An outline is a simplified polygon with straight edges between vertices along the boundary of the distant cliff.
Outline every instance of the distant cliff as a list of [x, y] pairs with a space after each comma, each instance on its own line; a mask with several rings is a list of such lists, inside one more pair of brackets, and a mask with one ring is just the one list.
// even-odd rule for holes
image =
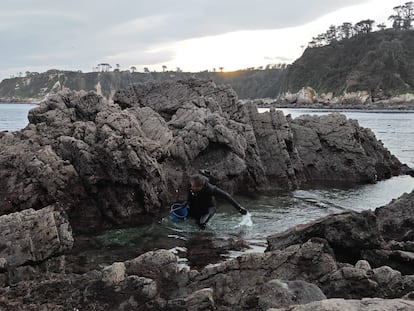
[[0, 84], [0, 100], [9, 102], [16, 101], [32, 101], [37, 102], [44, 99], [47, 95], [55, 93], [65, 88], [77, 90], [95, 91], [106, 98], [111, 98], [117, 90], [125, 88], [134, 83], [153, 81], [178, 80], [193, 78], [208, 79], [213, 81], [218, 84], [228, 84], [235, 90], [241, 99], [250, 99], [267, 97], [274, 98], [280, 93], [281, 82], [287, 70], [277, 69], [269, 69], [267, 70], [242, 70], [228, 73], [224, 72], [201, 72], [197, 73], [179, 72], [157, 72], [145, 73], [124, 71], [120, 72], [97, 72], [85, 73], [69, 71], [50, 70], [44, 73], [32, 73], [25, 77], [20, 77], [3, 80]]
[[322, 47], [307, 48], [301, 57], [286, 69], [246, 70], [241, 70], [234, 72], [200, 72], [196, 73], [180, 72], [158, 72], [144, 73], [124, 71], [118, 72], [96, 72], [86, 73], [54, 70], [50, 70], [45, 73], [31, 73], [24, 77], [5, 79], [0, 84], [0, 100], [7, 101], [40, 101], [47, 95], [59, 91], [65, 87], [74, 90], [93, 90], [107, 98], [111, 98], [116, 91], [135, 83], [152, 81], [181, 80], [191, 78], [208, 79], [213, 81], [217, 84], [228, 84], [235, 90], [240, 99], [276, 98], [281, 94], [298, 92], [301, 88], [309, 86], [319, 94], [326, 93], [331, 93], [336, 96], [346, 93], [364, 91], [369, 97], [369, 101], [379, 99], [387, 99], [395, 95], [406, 93], [414, 93], [414, 30], [405, 30], [397, 31], [389, 29], [351, 37], [340, 41], [334, 41], [330, 44]]

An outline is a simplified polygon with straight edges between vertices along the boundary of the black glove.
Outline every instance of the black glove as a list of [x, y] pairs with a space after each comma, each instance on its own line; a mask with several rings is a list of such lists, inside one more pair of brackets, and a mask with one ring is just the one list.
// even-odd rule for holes
[[249, 212], [248, 211], [242, 207], [240, 207], [239, 210], [240, 214], [245, 215]]

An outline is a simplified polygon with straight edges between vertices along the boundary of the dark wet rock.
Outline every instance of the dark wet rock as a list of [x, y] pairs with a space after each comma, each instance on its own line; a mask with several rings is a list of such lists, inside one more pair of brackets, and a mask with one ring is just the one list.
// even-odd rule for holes
[[[414, 251], [413, 245], [414, 239], [414, 191], [409, 194], [404, 194], [399, 198], [394, 200], [389, 204], [383, 207], [376, 209], [375, 213], [376, 213], [379, 228], [386, 241], [393, 241], [406, 242], [407, 250]], [[399, 246], [404, 248], [404, 243]]]
[[379, 267], [377, 266], [388, 265], [396, 269], [404, 274], [414, 274], [414, 253], [410, 252], [397, 250], [392, 250], [377, 249], [373, 250], [366, 250], [362, 252], [362, 257], [368, 261], [374, 266]]
[[376, 218], [373, 212], [366, 211], [361, 213], [351, 212], [327, 216], [304, 225], [299, 225], [285, 231], [268, 237], [268, 250], [283, 249], [292, 244], [303, 243], [312, 238], [321, 238], [325, 239], [333, 250], [338, 261], [354, 263], [362, 258], [361, 252], [367, 249], [379, 249], [383, 242], [382, 237], [377, 227]]
[[188, 261], [188, 265], [193, 268], [199, 270], [210, 264], [214, 264], [223, 261], [223, 257], [228, 254], [229, 251], [240, 251], [249, 248], [246, 242], [241, 238], [232, 237], [222, 238], [215, 236], [209, 236], [203, 233], [204, 234], [195, 234], [188, 239], [183, 246], [186, 248], [186, 252], [185, 257]]
[[328, 297], [333, 298], [340, 297], [350, 299], [359, 299], [362, 297], [371, 297], [394, 298], [402, 297], [405, 294], [413, 290], [411, 276], [402, 276], [400, 272], [392, 269], [386, 265], [381, 267], [367, 270], [354, 267], [344, 267], [324, 277], [319, 281], [319, 285], [322, 290]]

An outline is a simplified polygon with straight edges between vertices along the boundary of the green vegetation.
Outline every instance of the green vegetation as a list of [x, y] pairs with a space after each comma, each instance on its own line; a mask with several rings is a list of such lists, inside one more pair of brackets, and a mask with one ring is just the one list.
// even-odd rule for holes
[[295, 92], [304, 86], [312, 86], [318, 93], [327, 92], [340, 93], [363, 90], [373, 93], [379, 92], [392, 93], [414, 92], [414, 30], [398, 30], [388, 29], [380, 31], [363, 34], [339, 41], [333, 41], [328, 45], [306, 49], [302, 57], [296, 61], [290, 67], [283, 89]]

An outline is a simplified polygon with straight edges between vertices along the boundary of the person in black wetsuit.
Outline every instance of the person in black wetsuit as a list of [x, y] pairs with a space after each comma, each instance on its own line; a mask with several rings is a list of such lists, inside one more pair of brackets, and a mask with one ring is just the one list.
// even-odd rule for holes
[[190, 176], [190, 181], [191, 187], [188, 193], [187, 200], [189, 207], [189, 217], [194, 218], [199, 226], [204, 230], [208, 221], [209, 221], [216, 211], [216, 202], [215, 197], [219, 197], [225, 199], [231, 204], [243, 215], [247, 214], [247, 210], [245, 209], [226, 192], [216, 186], [212, 185], [205, 177], [199, 174]]

